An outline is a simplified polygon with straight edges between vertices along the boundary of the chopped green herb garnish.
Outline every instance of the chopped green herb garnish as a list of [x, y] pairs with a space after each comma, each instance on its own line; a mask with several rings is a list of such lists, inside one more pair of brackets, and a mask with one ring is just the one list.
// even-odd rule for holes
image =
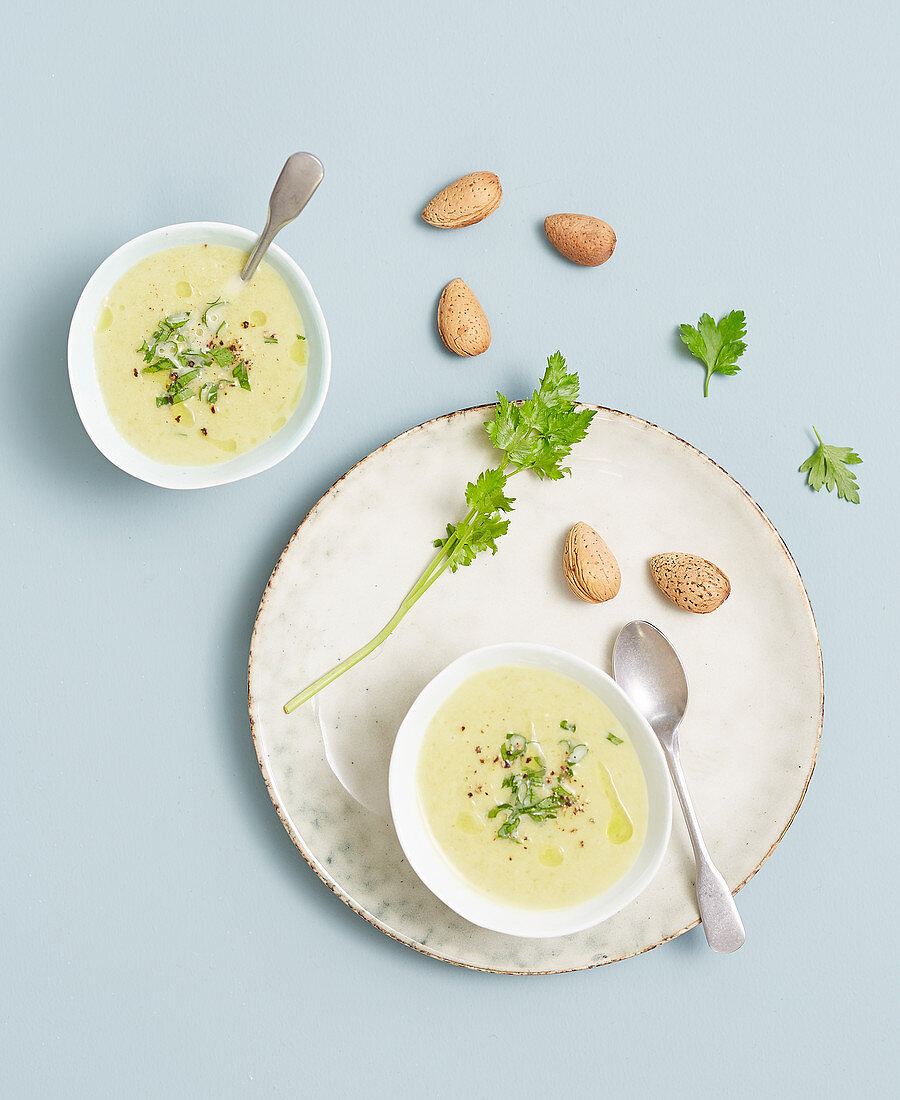
[[[212, 406], [218, 399], [221, 387], [239, 384], [244, 390], [250, 390], [248, 367], [230, 347], [214, 346], [206, 350], [189, 346], [194, 336], [185, 329], [191, 319], [190, 311], [170, 315], [159, 322], [155, 330], [136, 350], [147, 364], [142, 370], [143, 374], [167, 373], [170, 377], [164, 394], [156, 396], [157, 407], [179, 403], [195, 396]], [[203, 382], [203, 373], [215, 363], [221, 369], [233, 368], [232, 378]], [[209, 310], [226, 303], [218, 297], [215, 302], [209, 302], [202, 314], [202, 322], [208, 329], [213, 319], [209, 317]], [[199, 391], [195, 393], [190, 383], [200, 379]], [[226, 324], [222, 321], [216, 333]], [[270, 340], [277, 342], [274, 336]]]
[[615, 745], [619, 745], [623, 743], [623, 739], [620, 738], [611, 732], [607, 732], [607, 740]]
[[220, 305], [225, 305], [224, 300], [218, 298], [213, 302], [207, 303], [206, 307], [202, 315], [201, 320], [204, 325], [208, 327], [208, 321], [207, 319], [209, 310]]
[[560, 728], [567, 731], [575, 733], [577, 727], [573, 724], [563, 719], [560, 723]]
[[522, 756], [525, 752], [527, 741], [522, 735], [514, 734], [510, 734], [500, 747], [500, 755], [503, 760], [507, 762]]
[[499, 466], [485, 471], [466, 486], [465, 497], [468, 512], [460, 522], [447, 525], [446, 536], [435, 541], [438, 551], [384, 628], [362, 648], [338, 664], [285, 704], [284, 709], [289, 714], [379, 647], [428, 588], [448, 569], [452, 572], [471, 563], [480, 552], [497, 553], [497, 540], [506, 533], [514, 500], [504, 493], [510, 477], [528, 470], [540, 479], [558, 480], [570, 472], [563, 464], [575, 444], [585, 438], [595, 411], [578, 407], [579, 378], [567, 372], [565, 358], [558, 352], [551, 356], [539, 386], [527, 400], [517, 405], [500, 394], [493, 418], [485, 425], [488, 436], [502, 456]]
[[303, 335], [299, 334], [296, 335], [297, 340], [304, 340], [307, 338]]
[[[523, 762], [522, 770], [506, 776], [500, 785], [511, 792], [509, 800], [493, 807], [488, 812], [488, 819], [494, 819], [501, 813], [506, 813], [506, 820], [497, 830], [497, 837], [522, 843], [517, 832], [522, 817], [526, 816], [537, 822], [556, 818], [559, 810], [572, 804], [576, 796], [558, 780], [550, 785], [549, 794], [546, 789], [547, 779], [546, 765], [541, 761], [536, 767], [528, 767], [528, 758]], [[560, 774], [561, 778], [572, 777], [572, 767], [583, 759], [588, 750], [585, 745], [571, 747], [568, 742], [561, 742], [570, 748]], [[514, 737], [518, 736], [523, 743], [525, 739], [519, 735], [510, 735], [500, 749], [501, 758], [508, 762], [522, 755], [524, 744], [521, 751], [512, 753], [507, 748]]]
[[566, 758], [564, 762], [564, 770], [569, 770], [571, 766], [580, 762], [588, 751], [587, 746], [582, 743], [574, 744], [567, 740], [560, 740], [559, 743], [566, 746]]
[[214, 347], [210, 349], [210, 355], [220, 367], [229, 367], [235, 360], [236, 356], [229, 348], [223, 347]]
[[200, 376], [201, 372], [199, 369], [194, 369], [179, 376], [173, 383], [173, 385], [176, 390], [180, 390], [196, 378]]
[[264, 336], [264, 342], [270, 344], [278, 344], [277, 338], [273, 336]]
[[244, 390], [250, 391], [251, 387], [249, 382], [247, 366], [244, 362], [239, 360], [233, 370], [232, 375], [239, 383]]
[[166, 393], [156, 397], [156, 403], [157, 407], [182, 403], [186, 400], [194, 395], [193, 391], [187, 387], [178, 391]]
[[183, 369], [192, 369], [198, 366], [205, 367], [210, 365], [211, 359], [203, 353], [190, 352], [178, 354], [177, 358]]

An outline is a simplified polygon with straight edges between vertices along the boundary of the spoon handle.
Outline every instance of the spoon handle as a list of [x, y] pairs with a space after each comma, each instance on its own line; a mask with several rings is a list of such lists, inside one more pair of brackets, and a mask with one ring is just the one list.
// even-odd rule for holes
[[684, 815], [695, 856], [697, 868], [696, 892], [701, 919], [708, 944], [716, 952], [729, 953], [738, 949], [745, 941], [745, 931], [733, 897], [723, 877], [713, 863], [702, 837], [698, 820], [691, 801], [681, 764], [676, 734], [670, 747], [663, 745], [670, 772]]
[[262, 259], [278, 232], [299, 215], [323, 179], [324, 171], [322, 164], [313, 154], [301, 152], [289, 156], [272, 191], [266, 225], [241, 273], [242, 280], [247, 283], [253, 276]]

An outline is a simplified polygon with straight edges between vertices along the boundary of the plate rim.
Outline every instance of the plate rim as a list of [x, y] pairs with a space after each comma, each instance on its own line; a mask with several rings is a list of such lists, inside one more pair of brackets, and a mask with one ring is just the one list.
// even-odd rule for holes
[[[387, 936], [403, 945], [440, 962], [475, 971], [526, 977], [531, 976], [570, 973], [594, 969], [641, 955], [677, 938], [701, 923], [699, 917], [653, 944], [614, 959], [603, 959], [580, 966], [547, 969], [509, 970], [466, 962], [439, 954], [386, 925], [356, 902], [301, 844], [303, 839], [296, 831], [277, 797], [276, 785], [265, 760], [253, 715], [252, 673], [254, 648], [261, 615], [283, 560], [304, 527], [344, 480], [358, 468], [396, 442], [440, 422], [448, 422], [473, 412], [486, 412], [496, 408], [496, 403], [485, 403], [445, 413], [416, 424], [388, 440], [355, 462], [323, 492], [304, 516], [281, 552], [272, 569], [262, 594], [251, 634], [247, 678], [248, 708], [251, 738], [267, 792], [279, 818], [299, 853], [321, 881], [350, 909]], [[803, 803], [817, 763], [823, 730], [825, 697], [824, 668], [820, 635], [809, 595], [799, 567], [779, 531], [760, 505], [732, 475], [707, 454], [666, 428], [631, 413], [587, 402], [579, 402], [578, 406], [631, 421], [640, 428], [658, 431], [714, 467], [732, 483], [752, 506], [775, 537], [777, 544], [793, 569], [813, 631], [816, 648], [819, 688], [819, 706], [815, 744], [810, 766], [797, 802], [780, 834], [759, 862], [733, 890], [735, 895], [756, 875], [782, 841]]]

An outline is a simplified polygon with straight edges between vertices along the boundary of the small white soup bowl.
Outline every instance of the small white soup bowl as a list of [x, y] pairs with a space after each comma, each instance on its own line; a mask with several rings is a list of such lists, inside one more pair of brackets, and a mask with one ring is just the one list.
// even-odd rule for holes
[[308, 347], [307, 382], [297, 406], [285, 425], [273, 436], [256, 447], [225, 462], [206, 466], [176, 466], [159, 463], [138, 451], [121, 436], [110, 419], [99, 384], [94, 359], [94, 327], [101, 304], [118, 280], [139, 261], [167, 248], [204, 243], [235, 247], [249, 253], [259, 235], [239, 226], [210, 222], [191, 222], [161, 228], [132, 239], [107, 258], [94, 273], [81, 294], [71, 322], [68, 345], [69, 378], [77, 410], [88, 435], [101, 452], [118, 467], [137, 478], [165, 488], [186, 489], [203, 488], [230, 483], [268, 469], [292, 453], [310, 431], [321, 410], [330, 381], [331, 346], [323, 314], [307, 276], [290, 256], [275, 245], [270, 246], [264, 260], [279, 274], [291, 292], [303, 319]]
[[[442, 670], [419, 694], [400, 726], [392, 753], [389, 775], [389, 792], [392, 815], [400, 844], [414, 871], [429, 889], [460, 916], [484, 928], [520, 937], [547, 938], [578, 932], [608, 919], [640, 894], [654, 877], [665, 855], [670, 835], [672, 812], [670, 782], [662, 750], [651, 728], [611, 677], [582, 658], [551, 647], [529, 643], [505, 643], [481, 648], [463, 655]], [[417, 762], [422, 741], [433, 716], [449, 696], [471, 676], [486, 669], [508, 665], [534, 667], [564, 674], [594, 693], [608, 707], [623, 726], [639, 758], [647, 786], [648, 818], [645, 841], [633, 865], [612, 887], [584, 903], [561, 909], [526, 909], [493, 900], [470, 886], [452, 866], [435, 843], [419, 804], [416, 780]]]

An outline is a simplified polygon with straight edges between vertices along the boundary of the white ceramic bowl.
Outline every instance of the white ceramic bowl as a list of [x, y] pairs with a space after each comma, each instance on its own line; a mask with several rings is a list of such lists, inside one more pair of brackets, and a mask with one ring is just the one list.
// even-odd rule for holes
[[249, 252], [259, 235], [249, 230], [228, 224], [208, 222], [190, 222], [154, 230], [127, 242], [105, 260], [94, 273], [79, 298], [70, 327], [68, 347], [69, 376], [74, 400], [84, 427], [99, 450], [118, 467], [140, 479], [165, 488], [190, 489], [225, 484], [262, 472], [288, 456], [307, 435], [320, 413], [330, 381], [331, 361], [330, 341], [320, 305], [306, 276], [294, 260], [274, 244], [264, 257], [287, 284], [303, 318], [308, 346], [307, 382], [297, 406], [287, 423], [273, 436], [255, 448], [223, 463], [206, 466], [172, 466], [159, 463], [135, 449], [118, 433], [110, 418], [101, 392], [94, 363], [94, 324], [103, 300], [122, 275], [143, 258], [167, 248], [203, 243], [236, 247]]
[[[558, 649], [530, 643], [506, 643], [473, 650], [451, 663], [422, 690], [399, 728], [392, 754], [389, 776], [390, 806], [399, 841], [413, 870], [436, 896], [465, 919], [482, 927], [515, 936], [545, 938], [577, 932], [600, 923], [624, 907], [649, 884], [661, 864], [670, 836], [672, 809], [670, 782], [662, 751], [650, 727], [611, 677], [581, 658]], [[446, 699], [468, 678], [481, 670], [504, 665], [528, 666], [560, 672], [590, 690], [605, 703], [621, 723], [637, 753], [647, 785], [649, 814], [645, 840], [636, 860], [627, 873], [608, 890], [579, 905], [561, 909], [523, 909], [492, 900], [468, 885], [442, 854], [432, 836], [420, 808], [416, 791], [416, 767], [421, 743], [431, 719]]]

